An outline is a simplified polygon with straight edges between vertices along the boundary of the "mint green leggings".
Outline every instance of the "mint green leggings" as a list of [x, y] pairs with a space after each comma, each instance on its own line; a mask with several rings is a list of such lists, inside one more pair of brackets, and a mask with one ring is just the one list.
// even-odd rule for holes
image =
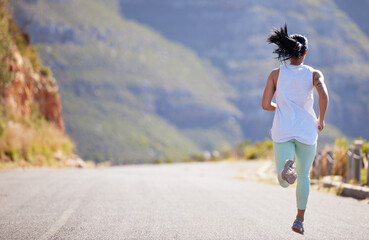
[[283, 171], [286, 159], [293, 160], [296, 154], [295, 162], [295, 166], [297, 174], [297, 181], [296, 194], [297, 208], [302, 210], [306, 209], [309, 194], [310, 186], [310, 178], [309, 176], [311, 167], [315, 157], [316, 151], [316, 143], [313, 145], [307, 145], [300, 142], [294, 139], [281, 143], [273, 142], [273, 146], [274, 150], [276, 165], [278, 174], [278, 179], [281, 186], [287, 188], [290, 184], [281, 178], [281, 172]]

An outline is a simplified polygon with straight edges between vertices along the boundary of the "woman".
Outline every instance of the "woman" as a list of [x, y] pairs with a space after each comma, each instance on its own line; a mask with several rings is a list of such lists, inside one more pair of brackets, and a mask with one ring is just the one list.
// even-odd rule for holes
[[[278, 58], [283, 64], [286, 60], [290, 60], [290, 64], [284, 64], [278, 68], [273, 70], [268, 77], [262, 100], [262, 105], [263, 109], [275, 113], [271, 132], [279, 182], [282, 187], [287, 187], [297, 179], [296, 195], [297, 207], [297, 215], [292, 227], [293, 232], [304, 234], [303, 221], [309, 193], [310, 185], [309, 173], [316, 153], [318, 131], [322, 131], [325, 125], [324, 119], [329, 100], [326, 86], [325, 86], [323, 74], [318, 70], [304, 64], [305, 57], [308, 51], [308, 41], [306, 37], [298, 34], [288, 35], [286, 24], [284, 28], [274, 29], [272, 33], [268, 38], [268, 42], [276, 45], [277, 49], [273, 53], [278, 54]], [[315, 87], [319, 95], [319, 118], [317, 118], [313, 108], [313, 88]], [[276, 95], [276, 103], [272, 102], [274, 94]]]

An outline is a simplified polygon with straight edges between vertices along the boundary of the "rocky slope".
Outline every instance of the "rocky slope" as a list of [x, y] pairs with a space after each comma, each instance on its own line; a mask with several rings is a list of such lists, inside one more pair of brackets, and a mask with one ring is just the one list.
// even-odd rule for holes
[[0, 10], [0, 38], [1, 42], [0, 51], [1, 56], [0, 83], [0, 168], [8, 166], [48, 165], [65, 165], [67, 161], [82, 162], [78, 157], [73, 155], [73, 143], [64, 133], [64, 123], [62, 115], [62, 108], [58, 88], [56, 81], [52, 76], [50, 70], [42, 65], [38, 58], [37, 54], [30, 43], [28, 34], [18, 28], [9, 12], [8, 6], [6, 1], [1, 1]]
[[7, 114], [11, 114], [19, 116], [24, 116], [28, 117], [31, 116], [33, 104], [37, 103], [37, 107], [42, 115], [50, 122], [51, 122], [62, 131], [64, 131], [64, 123], [62, 115], [62, 108], [57, 85], [55, 79], [51, 76], [49, 76], [42, 72], [35, 72], [29, 59], [22, 57], [15, 45], [11, 55], [8, 60], [7, 58], [3, 59], [3, 65], [5, 61], [7, 63], [9, 72], [13, 77], [9, 84], [0, 87], [0, 103], [6, 110]]

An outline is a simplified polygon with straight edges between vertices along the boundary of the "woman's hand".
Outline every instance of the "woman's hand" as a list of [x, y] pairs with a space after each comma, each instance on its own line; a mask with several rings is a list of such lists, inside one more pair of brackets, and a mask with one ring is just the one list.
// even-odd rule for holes
[[325, 125], [325, 121], [324, 120], [320, 120], [320, 118], [318, 118], [318, 130], [321, 131], [324, 129]]

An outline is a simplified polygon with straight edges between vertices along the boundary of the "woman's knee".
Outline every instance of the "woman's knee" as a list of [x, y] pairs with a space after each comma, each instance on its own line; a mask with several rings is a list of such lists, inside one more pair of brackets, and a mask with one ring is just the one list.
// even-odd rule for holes
[[300, 179], [305, 179], [309, 180], [310, 178], [310, 173], [308, 172], [298, 172], [297, 170], [297, 178]]

